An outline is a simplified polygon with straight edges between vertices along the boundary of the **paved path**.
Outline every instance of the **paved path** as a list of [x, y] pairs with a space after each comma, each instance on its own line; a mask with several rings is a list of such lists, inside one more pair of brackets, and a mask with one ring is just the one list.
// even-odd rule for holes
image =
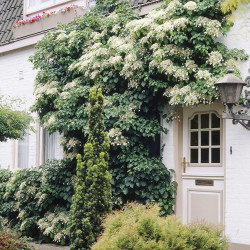
[[41, 250], [69, 250], [69, 247], [65, 246], [60, 246], [52, 244], [38, 244], [32, 243], [36, 249]]

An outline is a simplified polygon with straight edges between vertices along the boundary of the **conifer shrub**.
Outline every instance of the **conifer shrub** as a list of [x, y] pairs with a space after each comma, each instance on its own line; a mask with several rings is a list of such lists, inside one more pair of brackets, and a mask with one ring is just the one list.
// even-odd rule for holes
[[88, 140], [84, 147], [84, 156], [78, 155], [77, 170], [77, 174], [75, 188], [75, 194], [73, 197], [73, 203], [71, 209], [70, 233], [71, 243], [70, 249], [89, 249], [101, 232], [101, 225], [103, 216], [110, 211], [111, 205], [111, 176], [108, 171], [108, 157], [109, 142], [108, 135], [105, 131], [103, 120], [103, 104], [104, 98], [100, 89], [94, 88], [90, 90], [89, 98], [90, 102], [89, 127], [89, 133]]
[[199, 222], [188, 225], [183, 225], [181, 221], [174, 216], [160, 217], [159, 214], [160, 209], [158, 205], [149, 205], [129, 204], [122, 210], [113, 212], [113, 213], [107, 216], [104, 222], [104, 231], [102, 235], [92, 247], [93, 250], [106, 250], [131, 249], [139, 250], [143, 249], [172, 250], [211, 249], [227, 249], [228, 245], [228, 242], [226, 238], [222, 236], [222, 228], [212, 225], [197, 223]]

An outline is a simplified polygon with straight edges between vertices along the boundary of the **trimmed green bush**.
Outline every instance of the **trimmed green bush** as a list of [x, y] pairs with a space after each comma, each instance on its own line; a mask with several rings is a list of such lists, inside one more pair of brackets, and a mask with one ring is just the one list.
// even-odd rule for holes
[[111, 210], [111, 176], [108, 171], [108, 160], [109, 140], [107, 132], [104, 131], [103, 114], [103, 103], [104, 99], [100, 87], [98, 90], [95, 86], [90, 92], [89, 96], [90, 104], [89, 127], [89, 133], [88, 140], [84, 148], [84, 156], [78, 155], [77, 170], [77, 174], [75, 188], [75, 193], [71, 210], [70, 232], [71, 242], [70, 249], [89, 249], [101, 232], [101, 225], [103, 216]]
[[24, 236], [32, 237], [36, 239], [40, 242], [49, 242], [53, 241], [59, 244], [65, 245], [69, 243], [69, 239], [68, 232], [66, 231], [69, 215], [68, 215], [71, 203], [74, 188], [75, 170], [69, 167], [67, 161], [51, 161], [42, 166], [39, 167], [39, 170], [25, 169], [17, 171], [13, 173], [8, 170], [0, 170], [0, 230], [3, 224], [8, 224], [9, 227], [13, 228]]
[[226, 238], [222, 236], [222, 229], [213, 225], [195, 223], [188, 225], [183, 225], [181, 221], [174, 216], [160, 217], [159, 214], [160, 209], [158, 205], [147, 206], [136, 204], [129, 204], [123, 210], [114, 212], [107, 217], [104, 222], [104, 231], [102, 235], [92, 248], [94, 250], [116, 250], [120, 249], [143, 250], [149, 249], [166, 250], [174, 250], [209, 249], [218, 249], [222, 250], [228, 248], [228, 242]]

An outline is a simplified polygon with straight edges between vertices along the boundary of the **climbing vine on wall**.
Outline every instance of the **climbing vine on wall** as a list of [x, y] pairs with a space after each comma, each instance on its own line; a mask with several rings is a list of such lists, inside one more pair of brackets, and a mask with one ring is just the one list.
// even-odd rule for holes
[[161, 8], [153, 11], [143, 18], [134, 13], [130, 5], [123, 1], [106, 0], [97, 2], [97, 7], [74, 22], [68, 25], [60, 25], [58, 29], [47, 34], [36, 46], [37, 51], [31, 60], [38, 71], [35, 88], [36, 100], [33, 109], [38, 113], [42, 123], [51, 132], [58, 130], [65, 133], [61, 142], [64, 147], [66, 157], [74, 159], [86, 142], [88, 134], [87, 123], [89, 110], [88, 95], [89, 89], [93, 86], [101, 87], [105, 96], [105, 125], [109, 133], [111, 147], [110, 152], [110, 168], [112, 175], [112, 182], [113, 202], [118, 205], [128, 201], [135, 200], [142, 202], [158, 201], [166, 213], [172, 213], [173, 198], [176, 188], [176, 183], [171, 181], [171, 173], [162, 163], [154, 142], [160, 132], [166, 133], [160, 122], [159, 115], [163, 113], [163, 109], [166, 104], [176, 107], [197, 105], [201, 103], [210, 104], [219, 96], [213, 84], [217, 79], [226, 73], [229, 63], [233, 66], [238, 74], [238, 59], [247, 60], [247, 55], [241, 50], [236, 49], [230, 50], [224, 45], [215, 41], [220, 34], [225, 34], [230, 27], [226, 20], [226, 15], [222, 13], [220, 0], [205, 0], [201, 1], [171, 0], [165, 1]]

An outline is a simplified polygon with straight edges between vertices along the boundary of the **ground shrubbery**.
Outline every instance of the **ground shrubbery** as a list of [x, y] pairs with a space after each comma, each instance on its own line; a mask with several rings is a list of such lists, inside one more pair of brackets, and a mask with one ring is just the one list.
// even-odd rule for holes
[[176, 249], [180, 250], [203, 249], [227, 249], [228, 245], [227, 239], [221, 236], [222, 234], [222, 229], [214, 226], [196, 223], [189, 225], [182, 225], [182, 222], [174, 216], [162, 217], [158, 217], [160, 208], [157, 205], [147, 206], [135, 204], [129, 204], [124, 210], [115, 212], [107, 217], [104, 223], [104, 232], [92, 249], [101, 250], [136, 249], [140, 250], [143, 249], [172, 250]]
[[30, 245], [25, 239], [19, 237], [19, 235], [15, 233], [5, 232], [1, 232], [0, 235], [0, 249], [7, 250], [29, 250], [36, 249]]
[[0, 221], [6, 219], [9, 226], [22, 233], [22, 235], [36, 238], [41, 242], [55, 241], [60, 244], [67, 244], [69, 241], [68, 233], [66, 232], [66, 228], [68, 220], [68, 213], [71, 203], [73, 193], [74, 177], [75, 170], [70, 168], [66, 161], [52, 161], [36, 170], [22, 170], [12, 173], [7, 170], [0, 170], [0, 216], [5, 219], [0, 219]]

